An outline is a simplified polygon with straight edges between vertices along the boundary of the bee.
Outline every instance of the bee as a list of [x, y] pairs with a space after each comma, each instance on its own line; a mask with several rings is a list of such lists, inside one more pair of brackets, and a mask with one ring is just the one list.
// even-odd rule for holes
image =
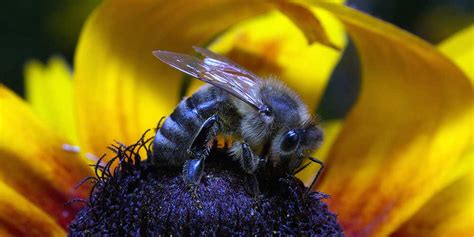
[[198, 185], [203, 173], [205, 160], [214, 141], [218, 135], [232, 138], [232, 143], [229, 149], [230, 156], [239, 163], [243, 171], [248, 175], [251, 186], [250, 190], [258, 196], [259, 190], [255, 174], [262, 169], [275, 168], [290, 174], [294, 174], [300, 171], [310, 163], [300, 166], [305, 158], [320, 165], [319, 169], [308, 190], [312, 189], [325, 165], [317, 159], [307, 156], [321, 145], [323, 138], [323, 133], [316, 120], [309, 112], [307, 107], [296, 93], [291, 90], [280, 81], [272, 79], [264, 80], [225, 57], [203, 48], [193, 47], [202, 57], [198, 57], [166, 51], [153, 51], [154, 55], [163, 62], [178, 70], [207, 83], [191, 96], [183, 99], [166, 119], [156, 133], [153, 143], [152, 164], [159, 167], [165, 166], [182, 167], [185, 184]]

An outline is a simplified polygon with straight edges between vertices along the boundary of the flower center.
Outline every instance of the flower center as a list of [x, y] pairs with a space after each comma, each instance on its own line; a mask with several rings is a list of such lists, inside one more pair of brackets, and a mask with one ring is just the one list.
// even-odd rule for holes
[[[262, 196], [257, 198], [249, 194], [245, 175], [234, 161], [223, 150], [215, 149], [206, 160], [204, 175], [198, 187], [194, 193], [185, 185], [179, 168], [156, 168], [147, 160], [142, 161], [139, 152], [148, 151], [149, 143], [142, 138], [137, 144], [127, 147], [115, 146], [116, 156], [105, 167], [95, 166], [98, 170], [95, 185], [86, 206], [80, 211], [69, 227], [72, 236], [88, 233], [97, 233], [122, 236], [127, 235], [155, 236], [160, 234], [207, 235], [241, 235], [296, 234], [330, 236], [339, 236], [343, 234], [335, 215], [330, 212], [322, 200], [329, 197], [324, 194], [315, 192], [305, 196], [305, 188], [302, 182], [291, 176], [281, 177], [267, 177], [257, 176]], [[114, 169], [110, 168], [115, 161], [117, 165]]]

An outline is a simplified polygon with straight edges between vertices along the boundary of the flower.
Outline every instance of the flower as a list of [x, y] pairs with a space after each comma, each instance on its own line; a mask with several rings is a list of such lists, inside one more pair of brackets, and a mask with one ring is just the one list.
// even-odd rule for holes
[[[335, 212], [347, 236], [385, 236], [390, 234], [401, 236], [469, 236], [473, 234], [472, 197], [472, 136], [473, 97], [472, 82], [472, 43], [466, 43], [473, 31], [472, 27], [439, 47], [448, 57], [427, 43], [391, 25], [341, 5], [317, 1], [307, 2], [267, 1], [206, 1], [194, 6], [183, 0], [175, 2], [111, 0], [104, 2], [89, 19], [81, 36], [74, 64], [74, 118], [77, 130], [69, 133], [59, 116], [63, 111], [36, 113], [26, 104], [4, 87], [0, 87], [0, 151], [2, 159], [0, 190], [0, 221], [2, 234], [63, 235], [77, 208], [74, 204], [64, 207], [63, 203], [76, 197], [87, 197], [87, 188], [74, 190], [75, 183], [92, 173], [83, 157], [104, 154], [106, 146], [115, 139], [130, 145], [144, 131], [154, 125], [161, 116], [168, 114], [180, 99], [180, 74], [165, 67], [155, 60], [150, 51], [160, 49], [189, 53], [192, 45], [210, 44], [212, 49], [228, 55], [256, 72], [276, 74], [298, 92], [311, 108], [316, 108], [330, 73], [340, 54], [335, 48], [343, 47], [343, 29], [334, 16], [340, 21], [354, 41], [361, 60], [362, 82], [359, 99], [346, 118], [326, 124], [326, 143], [317, 156], [328, 164], [317, 189], [332, 196], [327, 201], [331, 211]], [[41, 110], [35, 99], [51, 98], [46, 86], [38, 82], [42, 96], [31, 97], [35, 111]], [[72, 108], [62, 105], [61, 99], [46, 102], [48, 108]], [[64, 144], [78, 144], [83, 154], [79, 154], [69, 147], [63, 148]], [[190, 92], [198, 85], [191, 81]]]
[[[130, 146], [115, 145], [113, 149], [116, 156], [104, 165], [97, 163], [95, 167], [97, 175], [93, 179], [95, 186], [86, 207], [81, 210], [69, 227], [69, 235], [79, 236], [89, 233], [99, 233], [103, 235], [137, 235], [144, 236], [177, 235], [221, 236], [234, 235], [291, 235], [300, 234], [312, 236], [342, 236], [342, 230], [335, 215], [328, 210], [326, 204], [321, 200], [329, 197], [316, 191], [306, 196], [306, 189], [302, 182], [296, 179], [292, 175], [282, 176], [258, 174], [258, 180], [261, 195], [257, 198], [251, 194], [247, 177], [238, 164], [228, 156], [228, 151], [221, 148], [213, 149], [206, 161], [203, 177], [197, 188], [191, 190], [183, 182], [182, 169], [160, 168], [152, 165], [149, 159], [142, 161], [140, 153], [150, 154], [153, 137], [146, 139], [146, 132], [137, 143]], [[114, 169], [110, 168], [116, 161], [120, 163]]]

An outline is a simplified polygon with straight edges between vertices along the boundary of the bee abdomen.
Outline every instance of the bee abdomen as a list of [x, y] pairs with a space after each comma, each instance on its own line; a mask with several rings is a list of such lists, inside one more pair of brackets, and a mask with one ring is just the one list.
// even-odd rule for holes
[[206, 86], [194, 94], [189, 98], [190, 103], [194, 106], [195, 110], [204, 120], [218, 112], [219, 114], [219, 109], [223, 108], [225, 103], [228, 102], [228, 96], [225, 92], [220, 89], [216, 87], [210, 86]]
[[206, 119], [214, 114], [218, 113], [219, 108], [224, 101], [224, 97], [220, 93], [216, 93], [213, 87], [208, 87], [200, 90], [188, 98], [181, 101], [169, 117], [165, 121], [156, 134], [153, 146], [153, 163], [159, 165], [165, 165], [178, 166], [183, 164], [189, 157], [187, 151], [203, 123]]
[[197, 130], [201, 125], [203, 121], [201, 117], [197, 113], [195, 108], [189, 98], [180, 102], [172, 113], [164, 122], [157, 132], [155, 136], [153, 147], [153, 160], [156, 165], [170, 165], [175, 166], [184, 163], [188, 156], [187, 151], [191, 143], [191, 140]]

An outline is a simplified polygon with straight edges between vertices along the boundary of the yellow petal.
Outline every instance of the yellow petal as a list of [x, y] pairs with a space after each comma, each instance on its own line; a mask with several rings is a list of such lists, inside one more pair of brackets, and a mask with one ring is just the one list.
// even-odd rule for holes
[[[331, 73], [339, 59], [342, 53], [320, 44], [308, 44], [304, 34], [290, 19], [280, 12], [273, 11], [264, 15], [239, 23], [211, 43], [210, 49], [224, 54], [249, 70], [263, 76], [276, 77], [284, 82], [301, 96], [311, 110], [315, 111]], [[345, 36], [342, 26], [331, 16], [325, 11], [312, 9], [312, 13], [316, 14], [324, 27], [328, 30], [328, 35], [341, 48], [345, 42]], [[189, 96], [202, 85], [198, 80], [192, 80]]]
[[28, 200], [3, 182], [0, 181], [0, 236], [65, 236], [66, 234], [62, 228], [46, 213], [33, 204]]
[[66, 62], [62, 59], [58, 57], [52, 57], [45, 66], [38, 61], [32, 60], [25, 65], [25, 93], [27, 100], [32, 106], [33, 109], [38, 115], [42, 119], [51, 127], [55, 130], [60, 132], [64, 136], [69, 139], [71, 144], [77, 144], [78, 140], [76, 129], [73, 97], [73, 84], [71, 72]]
[[[395, 236], [474, 236], [474, 169], [473, 165], [474, 159], [474, 143], [471, 142], [462, 157], [451, 171], [444, 178], [443, 182], [449, 186], [436, 194], [412, 217], [396, 231]], [[458, 33], [443, 42], [439, 46], [440, 50], [453, 60], [470, 78], [472, 83], [474, 79], [472, 72], [472, 67], [474, 60], [474, 45], [471, 43], [474, 38], [474, 25]]]
[[437, 237], [450, 236], [463, 237], [474, 236], [474, 171], [472, 165], [474, 158], [474, 152], [471, 151], [466, 159], [470, 160], [470, 172], [454, 182], [437, 194], [427, 203], [406, 223], [395, 232], [393, 236], [401, 236], [405, 237], [416, 236], [424, 236]]
[[474, 25], [470, 26], [441, 43], [438, 48], [456, 63], [468, 76], [474, 82]]
[[[204, 45], [211, 39], [236, 23], [248, 18], [261, 14], [274, 7], [271, 2], [251, 0], [245, 1], [228, 0], [224, 1], [205, 1], [195, 5], [190, 1], [159, 1], [141, 0], [137, 1], [118, 0], [104, 2], [89, 19], [81, 36], [75, 62], [79, 119], [81, 139], [88, 149], [97, 155], [104, 153], [104, 148], [115, 139], [127, 143], [135, 141], [145, 129], [154, 127], [160, 118], [168, 115], [180, 100], [179, 96], [182, 74], [168, 67], [153, 57], [150, 51], [159, 49], [187, 53], [192, 53], [191, 45]], [[300, 62], [305, 62], [285, 70], [285, 75], [301, 74], [302, 70], [323, 71], [319, 75], [328, 75], [331, 67], [314, 67], [314, 63], [302, 61], [305, 59], [318, 60], [326, 64], [334, 64], [336, 56], [323, 58], [326, 54], [314, 56], [315, 50], [310, 50], [313, 54], [311, 58], [304, 55]], [[324, 83], [313, 81], [316, 85], [307, 90], [308, 96], [313, 92], [315, 104]], [[300, 44], [300, 48], [286, 48], [287, 54], [296, 57], [301, 57], [298, 53], [306, 53]], [[277, 58], [279, 64], [286, 65], [291, 59]], [[302, 74], [301, 81], [316, 79]], [[268, 31], [276, 32], [279, 28], [275, 26]], [[304, 39], [304, 34], [300, 33], [300, 39]], [[320, 91], [310, 91], [316, 87]]]
[[302, 5], [293, 2], [287, 1], [276, 1], [279, 10], [283, 13], [301, 29], [309, 43], [319, 42], [325, 45], [334, 49], [339, 50], [341, 47], [334, 44], [328, 36], [325, 31], [319, 18], [316, 17], [310, 9]]
[[[198, 4], [192, 4], [187, 1], [155, 1], [145, 0], [133, 1], [119, 0], [117, 1], [105, 1], [88, 20], [80, 38], [75, 60], [79, 120], [82, 143], [92, 152], [99, 156], [105, 152], [105, 147], [116, 139], [126, 144], [135, 141], [146, 129], [154, 127], [162, 116], [167, 116], [179, 101], [180, 81], [181, 74], [158, 61], [151, 52], [158, 49], [190, 53], [193, 45], [202, 45], [210, 38], [235, 22], [262, 11], [262, 4], [256, 6], [223, 1], [213, 6], [208, 1]], [[227, 14], [231, 10], [234, 14]]]
[[361, 91], [358, 101], [346, 119], [345, 123], [329, 154], [328, 166], [320, 189], [333, 197], [329, 201], [330, 208], [335, 211], [347, 235], [376, 236], [387, 236], [412, 215], [437, 191], [442, 188], [442, 177], [448, 173], [469, 144], [472, 134], [473, 94], [469, 79], [450, 61], [429, 44], [389, 24], [349, 8], [320, 1], [317, 5], [328, 10], [341, 19], [355, 43], [361, 59], [362, 73]]
[[[455, 34], [438, 45], [438, 49], [451, 59], [468, 77], [471, 83], [471, 88], [473, 88], [474, 82], [474, 25], [472, 25]], [[445, 183], [448, 184], [472, 171], [472, 163], [474, 160], [474, 144], [472, 141], [465, 150], [464, 154], [455, 167], [445, 178]]]
[[91, 174], [91, 170], [77, 154], [64, 151], [61, 147], [66, 141], [39, 120], [31, 110], [28, 105], [6, 88], [0, 84], [0, 164], [0, 179], [17, 192], [49, 214], [62, 226], [66, 227], [79, 207], [75, 206], [64, 206], [65, 202], [77, 197], [85, 197], [88, 193], [87, 189], [74, 190], [74, 186], [81, 180]]

